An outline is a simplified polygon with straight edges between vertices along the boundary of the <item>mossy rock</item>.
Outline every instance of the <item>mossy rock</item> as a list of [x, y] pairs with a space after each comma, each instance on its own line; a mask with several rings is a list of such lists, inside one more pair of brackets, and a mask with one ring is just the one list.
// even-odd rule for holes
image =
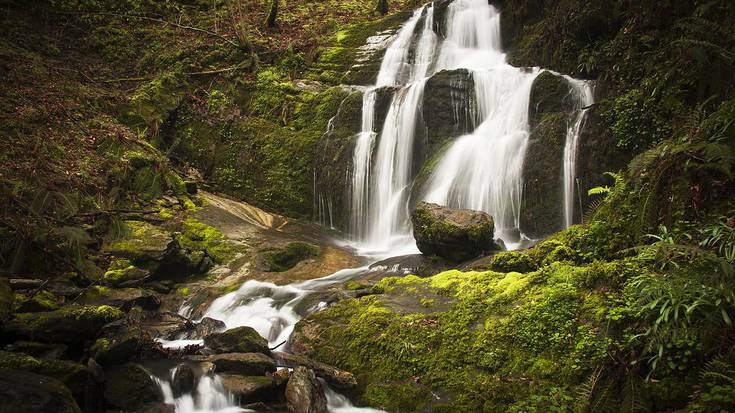
[[273, 359], [261, 353], [226, 353], [210, 357], [209, 360], [214, 364], [216, 373], [234, 373], [247, 376], [254, 376], [263, 375], [276, 372], [276, 365]]
[[216, 333], [210, 334], [204, 338], [204, 344], [217, 353], [260, 353], [268, 355], [271, 354], [267, 340], [261, 336], [256, 330], [250, 327], [243, 326]]
[[[187, 219], [183, 225], [183, 231], [180, 240], [180, 244], [185, 249], [204, 252], [218, 264], [223, 264], [227, 263], [236, 257], [237, 253], [243, 251], [242, 247], [230, 241], [216, 228], [203, 223], [195, 219]], [[194, 253], [192, 256], [192, 262], [201, 261], [202, 256], [198, 261]]]
[[284, 272], [294, 267], [301, 261], [321, 255], [321, 250], [318, 246], [302, 242], [291, 242], [284, 248], [279, 250], [267, 252], [264, 255], [265, 260], [268, 271], [277, 272]]
[[173, 239], [170, 233], [161, 228], [146, 222], [138, 221], [125, 221], [124, 224], [127, 233], [119, 240], [113, 242], [103, 247], [103, 251], [117, 257], [125, 258], [136, 264], [153, 262], [161, 260], [165, 255]]
[[426, 255], [436, 255], [452, 261], [463, 261], [477, 256], [483, 253], [500, 249], [493, 240], [494, 230], [494, 223], [492, 218], [486, 213], [479, 211], [447, 208], [435, 204], [420, 202], [412, 214], [411, 218], [415, 237], [419, 250]]
[[104, 366], [108, 366], [121, 364], [148, 356], [154, 356], [160, 346], [151, 338], [150, 334], [135, 327], [123, 326], [112, 331], [106, 331], [104, 335], [96, 340], [90, 349], [90, 352], [97, 361]]
[[63, 360], [47, 360], [35, 358], [27, 354], [10, 352], [4, 351], [0, 351], [0, 369], [9, 369], [34, 373], [54, 378], [62, 382], [77, 396], [82, 396], [88, 381], [91, 377], [85, 366], [71, 361]]
[[150, 276], [149, 272], [135, 266], [127, 259], [122, 258], [113, 260], [103, 277], [105, 281], [114, 286], [119, 286], [123, 284], [129, 284], [141, 281]]
[[150, 372], [140, 365], [130, 363], [104, 370], [106, 379], [104, 393], [104, 398], [109, 404], [118, 408], [130, 411], [139, 411], [144, 405], [163, 401], [163, 395], [152, 377]]
[[52, 311], [59, 308], [59, 297], [46, 290], [40, 290], [31, 297], [30, 298], [22, 294], [15, 294], [15, 306], [17, 312], [35, 312]]
[[106, 305], [98, 306], [84, 306], [70, 305], [55, 311], [36, 313], [20, 313], [3, 327], [4, 334], [12, 336], [45, 342], [80, 343], [95, 337], [99, 331], [105, 324], [122, 318], [125, 314], [117, 309]]
[[9, 413], [81, 413], [81, 410], [75, 401], [67, 387], [61, 382], [50, 377], [18, 370], [0, 369], [0, 399], [3, 403], [3, 410]]

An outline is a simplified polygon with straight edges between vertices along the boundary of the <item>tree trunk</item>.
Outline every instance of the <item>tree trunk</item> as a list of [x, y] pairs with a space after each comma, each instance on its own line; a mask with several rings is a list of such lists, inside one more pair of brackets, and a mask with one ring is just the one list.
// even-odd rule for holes
[[268, 28], [273, 28], [276, 26], [276, 22], [278, 11], [279, 0], [271, 0], [271, 4], [269, 13], [266, 20], [266, 24]]
[[388, 0], [378, 0], [376, 9], [382, 15], [386, 15], [388, 12]]

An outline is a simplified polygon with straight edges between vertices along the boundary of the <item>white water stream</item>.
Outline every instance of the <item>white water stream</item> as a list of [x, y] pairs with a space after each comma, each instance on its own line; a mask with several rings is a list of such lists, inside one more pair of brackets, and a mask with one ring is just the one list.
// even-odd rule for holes
[[[326, 307], [326, 303], [318, 300], [318, 292], [333, 284], [345, 282], [369, 270], [367, 266], [351, 269], [344, 269], [326, 277], [283, 286], [252, 280], [246, 282], [236, 291], [224, 295], [214, 300], [202, 316], [224, 321], [227, 329], [243, 326], [251, 327], [268, 340], [270, 346], [274, 347], [280, 344], [279, 351], [286, 351], [283, 342], [289, 339], [295, 325], [302, 317]], [[188, 393], [175, 398], [171, 386], [176, 369], [169, 372], [169, 377], [157, 379], [167, 404], [174, 405], [177, 413], [227, 413], [249, 411], [238, 407], [233, 397], [226, 392], [216, 374], [201, 377], [197, 388], [192, 395]], [[365, 413], [380, 412], [379, 410], [354, 407], [347, 398], [324, 386], [330, 412], [339, 413]], [[166, 348], [179, 348], [192, 344], [203, 344], [203, 340], [159, 340]], [[185, 305], [181, 311], [182, 315], [189, 316], [191, 309]]]

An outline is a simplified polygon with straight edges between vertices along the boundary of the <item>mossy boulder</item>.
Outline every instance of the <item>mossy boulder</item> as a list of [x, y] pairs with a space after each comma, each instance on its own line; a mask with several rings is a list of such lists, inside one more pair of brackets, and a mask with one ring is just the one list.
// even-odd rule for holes
[[440, 206], [436, 204], [421, 202], [417, 206], [411, 216], [414, 235], [419, 249], [423, 254], [439, 256], [452, 261], [463, 261], [477, 256], [483, 253], [500, 249], [493, 240], [494, 230], [494, 221], [486, 212], [462, 209], [454, 209]]
[[[183, 248], [192, 251], [201, 251], [216, 264], [226, 264], [236, 257], [237, 253], [241, 252], [242, 248], [230, 241], [216, 228], [201, 222], [195, 219], [187, 219], [183, 224], [183, 232], [180, 238], [180, 243]], [[200, 267], [199, 272], [204, 272], [209, 269], [207, 264], [202, 261], [204, 257], [197, 259], [194, 253], [190, 252], [192, 259], [192, 264]]]
[[25, 338], [45, 342], [80, 343], [95, 337], [101, 328], [108, 323], [122, 318], [125, 314], [116, 308], [105, 305], [99, 306], [86, 306], [70, 305], [54, 311], [38, 313], [20, 313], [3, 327], [3, 333], [13, 337]]
[[243, 326], [216, 333], [210, 334], [204, 338], [204, 344], [217, 353], [260, 353], [270, 355], [270, 350], [268, 346], [268, 341], [259, 334], [254, 328]]
[[152, 377], [150, 372], [140, 365], [130, 363], [104, 370], [106, 378], [104, 392], [104, 397], [107, 402], [114, 407], [130, 411], [138, 411], [143, 407], [149, 404], [163, 401], [163, 395]]
[[68, 360], [48, 360], [36, 358], [23, 353], [0, 351], [0, 369], [8, 369], [29, 372], [51, 377], [60, 381], [66, 385], [78, 398], [82, 398], [86, 386], [88, 381], [91, 377], [85, 366]]
[[8, 278], [0, 277], [0, 325], [11, 317], [14, 304], [14, 295], [7, 279]]
[[8, 413], [81, 413], [81, 410], [75, 401], [67, 387], [61, 382], [50, 377], [18, 370], [0, 369], [0, 398], [3, 404], [2, 410]]
[[273, 373], [277, 370], [275, 362], [272, 358], [261, 353], [225, 353], [210, 357], [209, 360], [214, 364], [216, 373], [234, 373], [249, 376], [253, 376], [266, 375], [266, 373]]
[[115, 288], [104, 286], [90, 286], [81, 296], [78, 300], [78, 303], [88, 305], [108, 305], [119, 308], [124, 311], [128, 311], [134, 307], [139, 307], [144, 310], [157, 310], [161, 304], [161, 300], [153, 292], [140, 288]]
[[303, 242], [291, 242], [281, 249], [267, 252], [264, 255], [266, 266], [268, 271], [277, 272], [287, 271], [295, 266], [300, 262], [307, 259], [317, 257], [321, 254], [321, 250], [318, 246]]

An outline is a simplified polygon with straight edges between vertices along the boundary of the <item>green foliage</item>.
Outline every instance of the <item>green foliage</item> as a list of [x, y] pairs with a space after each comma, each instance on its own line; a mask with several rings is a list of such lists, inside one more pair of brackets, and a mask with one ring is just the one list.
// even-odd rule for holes
[[672, 132], [670, 121], [671, 116], [665, 109], [661, 101], [650, 96], [640, 89], [634, 89], [616, 99], [610, 111], [606, 115], [611, 121], [610, 129], [617, 140], [617, 144], [619, 148], [630, 151], [634, 153], [647, 148], [652, 144], [669, 137]]

